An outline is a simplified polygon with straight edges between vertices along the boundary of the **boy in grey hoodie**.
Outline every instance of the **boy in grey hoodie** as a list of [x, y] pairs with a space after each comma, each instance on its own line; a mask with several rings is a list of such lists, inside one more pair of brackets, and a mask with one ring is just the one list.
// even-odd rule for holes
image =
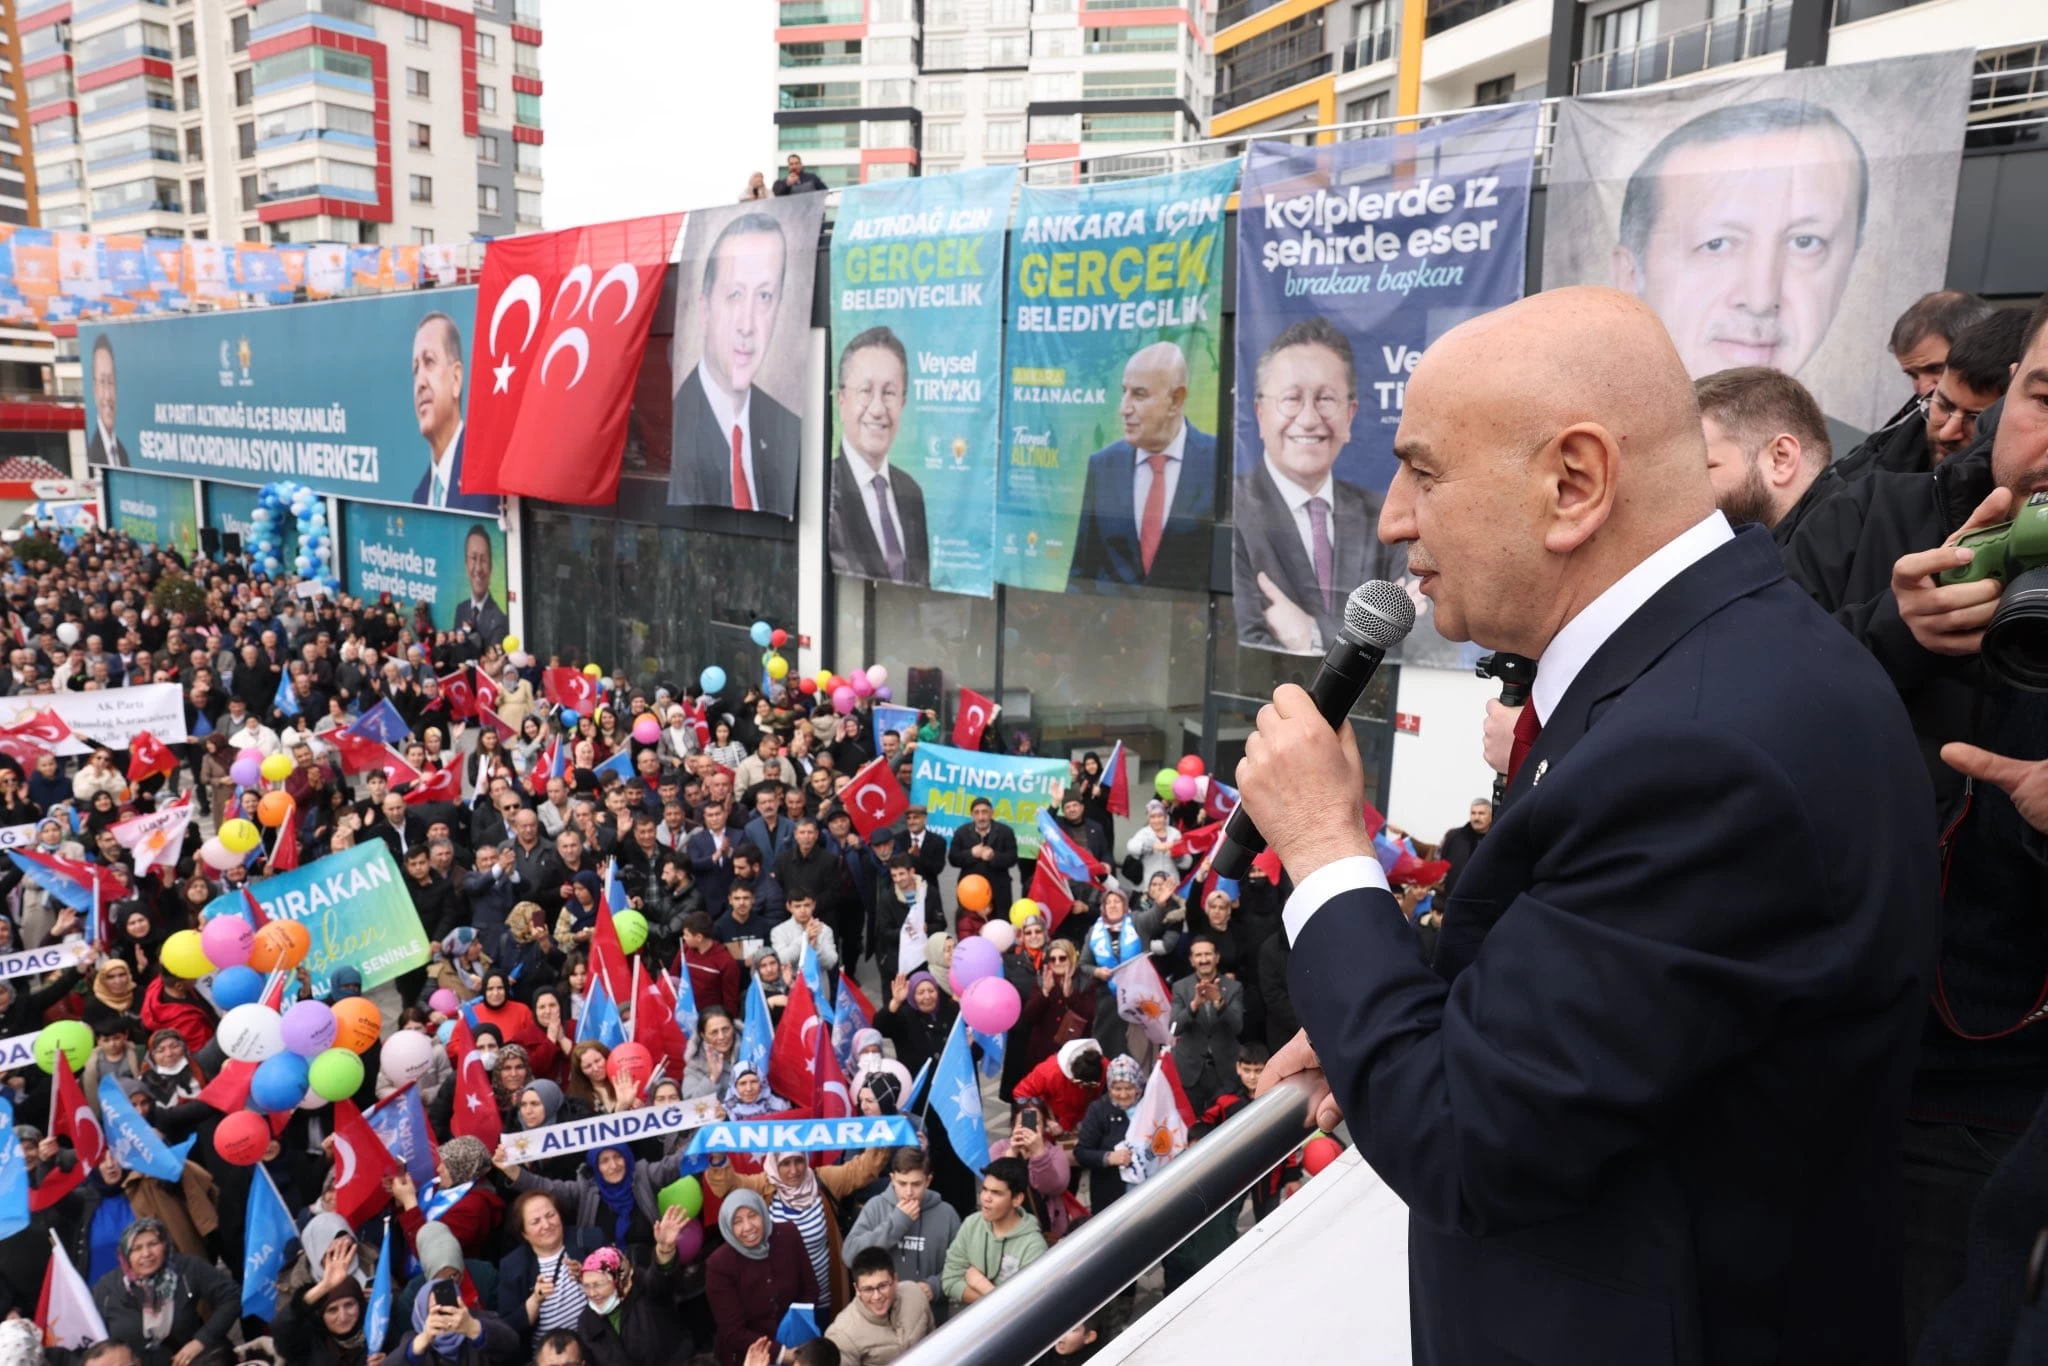
[[927, 1158], [919, 1147], [903, 1147], [894, 1154], [890, 1169], [891, 1191], [871, 1197], [843, 1242], [842, 1255], [849, 1269], [861, 1251], [873, 1246], [892, 1252], [899, 1280], [907, 1290], [911, 1282], [923, 1286], [931, 1301], [934, 1321], [943, 1321], [948, 1305], [941, 1281], [947, 1254], [961, 1227], [960, 1215], [931, 1189]]

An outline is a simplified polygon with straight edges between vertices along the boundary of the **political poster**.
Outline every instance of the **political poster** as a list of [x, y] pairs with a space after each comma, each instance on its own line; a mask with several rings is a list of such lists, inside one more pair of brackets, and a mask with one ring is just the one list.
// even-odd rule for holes
[[[1453, 119], [1418, 132], [1309, 147], [1259, 140], [1248, 149], [1239, 217], [1232, 593], [1239, 644], [1299, 654], [1321, 654], [1335, 638], [1345, 601], [1361, 581], [1406, 578], [1405, 553], [1377, 537], [1380, 504], [1396, 469], [1393, 447], [1409, 375], [1430, 343], [1456, 324], [1522, 297], [1525, 274], [1530, 185], [1540, 110], [1524, 103]], [[1455, 665], [1463, 652], [1437, 635], [1411, 579], [1419, 620], [1398, 657], [1412, 663]]]
[[194, 487], [191, 481], [136, 473], [110, 471], [105, 481], [108, 527], [141, 544], [158, 546], [188, 557], [196, 553], [199, 539]]
[[510, 631], [505, 537], [495, 516], [449, 514], [358, 503], [342, 504], [342, 574], [346, 592], [370, 602], [387, 592], [409, 620], [411, 604], [426, 603], [437, 629], [465, 634], [480, 644], [500, 642]]
[[808, 344], [818, 243], [826, 201], [822, 194], [803, 194], [690, 213], [686, 222], [677, 281], [672, 358], [674, 390], [669, 504], [716, 507], [794, 519], [803, 412], [809, 401]]
[[1005, 231], [1016, 180], [1015, 168], [990, 169], [849, 187], [842, 196], [832, 238], [830, 311], [833, 361], [833, 441], [829, 469], [829, 547], [837, 573], [982, 596], [993, 595], [996, 476], [1000, 442]]
[[996, 755], [932, 744], [919, 744], [914, 754], [911, 804], [926, 807], [929, 828], [950, 839], [955, 830], [971, 821], [973, 801], [985, 797], [993, 804], [992, 819], [1009, 827], [1016, 837], [1020, 859], [1036, 859], [1039, 846], [1038, 813], [1053, 808], [1071, 772], [1068, 760]]
[[1918, 296], [1944, 286], [1974, 54], [1966, 49], [1650, 88], [1560, 103], [1549, 169], [1543, 268], [1544, 287], [1600, 283], [1637, 295], [1658, 313], [1693, 378], [1740, 366], [1767, 366], [1794, 375], [1810, 390], [1826, 412], [1838, 457], [1851, 437], [1879, 426], [1911, 393], [1892, 366], [1872, 362], [1895, 320]]
[[[297, 869], [248, 884], [267, 918], [299, 921], [310, 931], [311, 948], [303, 964], [312, 979], [312, 995], [323, 998], [329, 993], [331, 973], [341, 965], [356, 967], [366, 990], [428, 963], [430, 946], [388, 846], [382, 840], [370, 840]], [[247, 917], [246, 903], [238, 891], [219, 896], [205, 909], [204, 920], [228, 913]]]
[[0, 699], [0, 728], [17, 726], [43, 711], [54, 711], [72, 730], [72, 738], [56, 745], [51, 752], [60, 755], [83, 755], [100, 746], [119, 751], [128, 749], [135, 735], [145, 730], [165, 745], [187, 742], [183, 691], [176, 683], [150, 683], [108, 689], [21, 695]]
[[1110, 592], [1134, 585], [1202, 589], [1208, 582], [1216, 499], [1225, 209], [1240, 175], [1234, 159], [1197, 170], [1081, 188], [1024, 187], [1011, 233], [1004, 364], [1006, 381], [996, 523], [997, 581], [1052, 592], [1075, 586]]
[[88, 461], [98, 466], [263, 485], [289, 479], [327, 494], [496, 515], [498, 498], [460, 493], [467, 344], [476, 300], [473, 288], [81, 326], [79, 342], [86, 383]]

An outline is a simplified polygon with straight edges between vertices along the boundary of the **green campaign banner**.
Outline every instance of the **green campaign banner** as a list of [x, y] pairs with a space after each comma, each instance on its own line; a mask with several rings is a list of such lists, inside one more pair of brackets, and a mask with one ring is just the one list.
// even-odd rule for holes
[[346, 592], [370, 601], [387, 592], [400, 607], [426, 602], [436, 629], [464, 633], [481, 644], [500, 642], [509, 632], [505, 538], [494, 516], [459, 515], [346, 502], [342, 506], [343, 575]]
[[1215, 503], [1225, 206], [1238, 181], [1239, 161], [1234, 159], [1199, 169], [1096, 187], [1023, 189], [1011, 237], [1005, 356], [1007, 387], [997, 501], [996, 578], [1011, 586], [1058, 591], [1075, 584], [1112, 592], [1119, 586], [1206, 587]]
[[[305, 962], [316, 998], [328, 995], [332, 971], [345, 965], [358, 969], [366, 990], [428, 963], [430, 946], [387, 843], [372, 838], [359, 845], [290, 871], [248, 884], [267, 918], [300, 921], [310, 933], [311, 947]], [[219, 896], [206, 908], [205, 920], [224, 914], [249, 915], [239, 892]]]
[[1016, 179], [1014, 167], [849, 187], [843, 194], [832, 239], [833, 448], [829, 513], [831, 561], [838, 573], [984, 596], [993, 594], [996, 475], [999, 449], [1004, 235]]
[[196, 553], [199, 539], [197, 514], [192, 481], [126, 471], [108, 470], [105, 475], [108, 527], [142, 543], [173, 549], [187, 556]]
[[911, 802], [927, 808], [929, 828], [950, 839], [954, 831], [970, 822], [972, 802], [985, 796], [993, 805], [992, 819], [1009, 827], [1016, 836], [1020, 859], [1036, 858], [1040, 839], [1037, 821], [1040, 810], [1051, 810], [1072, 772], [1068, 760], [998, 755], [933, 744], [919, 744], [914, 754]]

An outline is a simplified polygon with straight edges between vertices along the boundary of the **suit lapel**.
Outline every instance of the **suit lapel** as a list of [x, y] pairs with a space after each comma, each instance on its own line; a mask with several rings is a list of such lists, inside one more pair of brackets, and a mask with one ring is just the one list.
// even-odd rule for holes
[[702, 492], [711, 500], [730, 507], [732, 503], [732, 490], [730, 474], [731, 452], [730, 434], [721, 427], [702, 385], [700, 371], [693, 367], [685, 386], [685, 394], [697, 408], [699, 429], [706, 448], [719, 454], [702, 476], [705, 482]]
[[834, 457], [833, 484], [839, 507], [837, 514], [840, 520], [841, 534], [848, 550], [863, 573], [886, 577], [885, 561], [866, 514], [865, 501], [850, 463], [843, 453]]
[[1184, 532], [1198, 522], [1206, 520], [1203, 509], [1212, 503], [1214, 477], [1212, 447], [1204, 451], [1208, 439], [1189, 423], [1186, 427], [1179, 475], [1167, 519], [1167, 530]]
[[[1251, 485], [1257, 493], [1268, 542], [1278, 561], [1281, 572], [1279, 587], [1291, 596], [1295, 591], [1316, 592], [1318, 583], [1314, 568], [1301, 541], [1291, 510], [1262, 462]], [[1314, 615], [1321, 615], [1320, 605], [1312, 601], [1294, 604]]]
[[756, 411], [750, 414], [750, 433], [753, 447], [752, 464], [753, 482], [756, 496], [754, 511], [783, 515], [791, 501], [777, 485], [775, 465], [770, 455], [770, 443], [751, 419], [762, 415]]

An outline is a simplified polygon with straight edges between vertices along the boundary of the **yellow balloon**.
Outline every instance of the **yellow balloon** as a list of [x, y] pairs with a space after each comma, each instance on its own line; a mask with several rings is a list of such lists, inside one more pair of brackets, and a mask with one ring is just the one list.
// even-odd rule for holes
[[246, 854], [257, 847], [260, 842], [260, 832], [255, 824], [245, 819], [237, 818], [223, 823], [218, 832], [218, 837], [225, 848], [237, 854]]
[[600, 665], [593, 662], [586, 665], [583, 671], [586, 676], [594, 679], [603, 677], [603, 671]]
[[176, 932], [165, 940], [160, 952], [161, 964], [175, 976], [188, 980], [199, 980], [214, 971], [214, 966], [206, 956], [199, 931], [187, 929]]
[[833, 677], [829, 670], [821, 669], [815, 677], [816, 684], [821, 692], [829, 690]]
[[507, 634], [501, 643], [504, 651], [508, 654], [516, 653], [520, 648], [520, 638], [515, 635]]
[[767, 665], [767, 671], [771, 678], [779, 681], [789, 673], [789, 665], [786, 659], [778, 655], [771, 657]]
[[1010, 909], [1008, 918], [1013, 926], [1020, 929], [1033, 917], [1043, 917], [1043, 911], [1039, 904], [1027, 897], [1014, 902]]
[[265, 758], [260, 765], [261, 776], [266, 780], [272, 782], [282, 782], [291, 777], [295, 767], [291, 758], [282, 754], [275, 754]]

